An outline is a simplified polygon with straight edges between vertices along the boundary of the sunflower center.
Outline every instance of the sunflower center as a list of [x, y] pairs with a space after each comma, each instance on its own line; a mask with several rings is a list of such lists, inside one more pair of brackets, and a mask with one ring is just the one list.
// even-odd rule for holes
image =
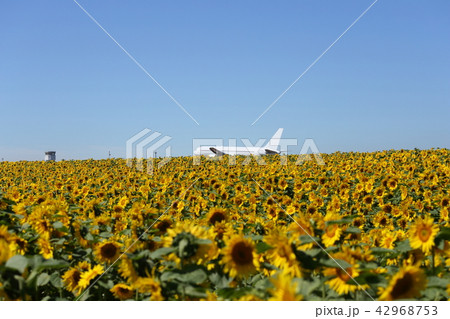
[[252, 263], [253, 261], [253, 256], [252, 247], [243, 242], [237, 242], [239, 243], [235, 244], [233, 248], [231, 253], [233, 261], [238, 265], [247, 265]]
[[41, 222], [41, 226], [44, 231], [48, 231], [48, 226], [46, 221], [42, 221], [44, 222]]
[[165, 221], [160, 222], [157, 226], [157, 229], [161, 232], [165, 232], [171, 225], [169, 221], [163, 220]]
[[383, 211], [389, 214], [392, 213], [392, 206], [388, 205], [387, 204], [384, 208], [383, 206]]
[[335, 234], [337, 227], [337, 225], [331, 225], [327, 226], [326, 231], [326, 235], [327, 233], [328, 237], [333, 237]]
[[406, 273], [403, 277], [396, 282], [395, 285], [392, 290], [392, 297], [394, 300], [399, 299], [410, 291], [413, 287], [413, 285], [414, 281], [412, 276], [410, 273]]
[[107, 243], [101, 247], [101, 256], [105, 258], [111, 259], [112, 258], [116, 255], [117, 251], [117, 247], [113, 244], [111, 243]]
[[351, 278], [352, 274], [352, 270], [351, 268], [347, 268], [344, 272], [344, 270], [340, 268], [337, 268], [337, 276], [342, 280], [346, 282]]
[[81, 275], [79, 271], [75, 271], [72, 276], [72, 277], [73, 282], [76, 286], [81, 278]]
[[150, 239], [147, 243], [147, 249], [151, 251], [155, 250], [156, 246], [157, 246], [155, 241], [154, 241]]
[[216, 212], [210, 217], [209, 222], [212, 224], [216, 224], [214, 223], [220, 222], [225, 220], [225, 215], [221, 212]]
[[421, 228], [418, 232], [418, 235], [420, 239], [422, 242], [426, 242], [429, 238], [431, 234], [432, 233], [428, 230], [430, 229], [425, 228]]
[[128, 289], [120, 287], [119, 289], [119, 293], [124, 295], [128, 293], [130, 291]]

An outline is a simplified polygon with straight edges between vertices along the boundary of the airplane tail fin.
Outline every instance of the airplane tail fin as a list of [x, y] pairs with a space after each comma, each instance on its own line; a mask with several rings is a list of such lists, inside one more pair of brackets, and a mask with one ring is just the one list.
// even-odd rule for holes
[[277, 153], [278, 153], [278, 145], [279, 147], [281, 137], [283, 132], [283, 128], [279, 128], [273, 136], [269, 141], [264, 148], [267, 150], [273, 151]]

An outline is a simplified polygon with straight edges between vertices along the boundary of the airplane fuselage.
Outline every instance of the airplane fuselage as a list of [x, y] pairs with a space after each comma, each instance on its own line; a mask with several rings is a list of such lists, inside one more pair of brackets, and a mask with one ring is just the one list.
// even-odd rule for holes
[[242, 155], [246, 156], [253, 155], [261, 155], [280, 154], [278, 148], [283, 130], [284, 129], [280, 128], [264, 147], [248, 147], [226, 146], [201, 146], [194, 150], [193, 155], [196, 156], [202, 155], [211, 157], [218, 156], [229, 155], [233, 156], [238, 155]]
[[248, 147], [224, 147], [216, 146], [214, 147], [199, 147], [194, 151], [194, 155], [201, 155], [213, 157], [213, 156], [230, 155], [234, 156], [239, 155], [249, 156], [250, 155], [265, 155], [266, 153], [265, 148], [252, 147], [246, 148]]

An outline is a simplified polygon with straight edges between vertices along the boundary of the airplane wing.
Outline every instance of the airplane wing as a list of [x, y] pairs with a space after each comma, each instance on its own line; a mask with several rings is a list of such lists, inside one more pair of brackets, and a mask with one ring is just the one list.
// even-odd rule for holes
[[265, 149], [265, 153], [268, 155], [278, 154], [281, 152], [272, 150], [268, 149]]
[[213, 147], [210, 147], [210, 150], [215, 154], [218, 156], [221, 156], [226, 154]]

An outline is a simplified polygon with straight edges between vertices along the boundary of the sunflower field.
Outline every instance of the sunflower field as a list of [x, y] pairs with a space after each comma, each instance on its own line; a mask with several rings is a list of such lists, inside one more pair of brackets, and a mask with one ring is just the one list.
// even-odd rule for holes
[[448, 300], [450, 292], [450, 151], [446, 149], [417, 150], [387, 151], [371, 153], [343, 153], [323, 154], [324, 166], [313, 160], [298, 161], [297, 157], [264, 156], [260, 162], [245, 157], [209, 159], [203, 158], [197, 166], [191, 157], [175, 157], [151, 174], [121, 159], [45, 162], [0, 162], [0, 300], [396, 300], [403, 299], [426, 300]]

